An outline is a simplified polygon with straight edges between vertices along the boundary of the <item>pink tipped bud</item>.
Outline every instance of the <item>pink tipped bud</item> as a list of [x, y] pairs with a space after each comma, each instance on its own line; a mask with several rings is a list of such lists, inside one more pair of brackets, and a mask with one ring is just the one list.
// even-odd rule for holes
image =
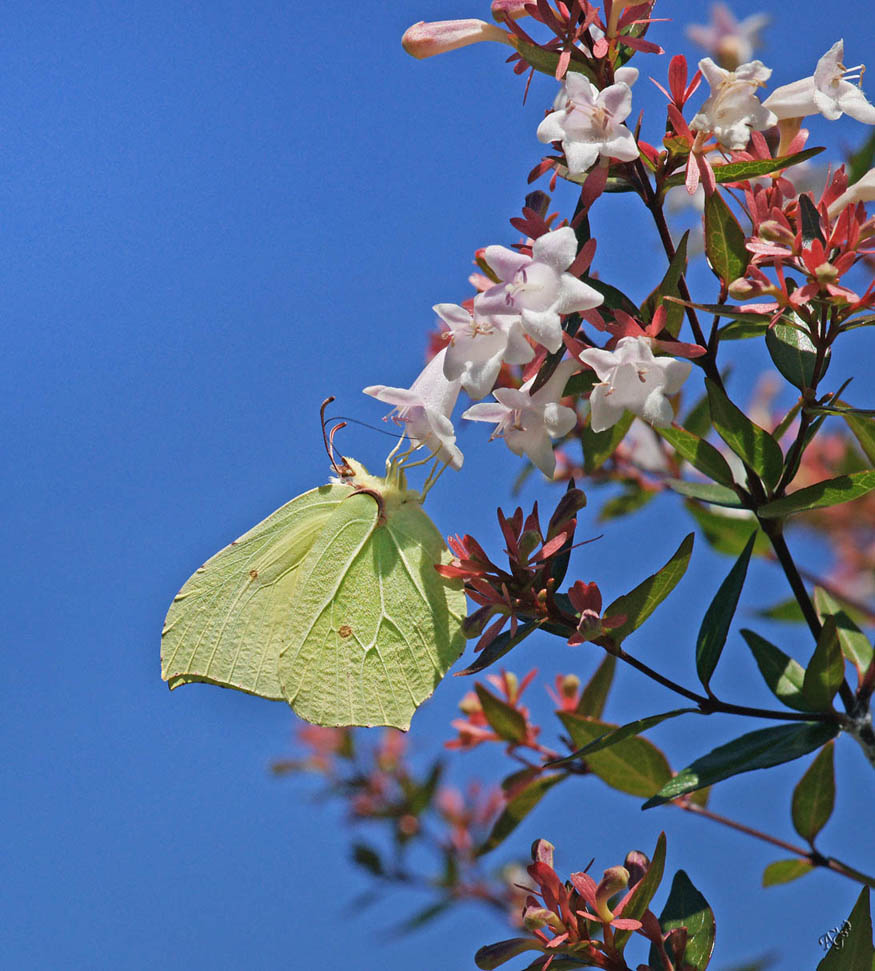
[[528, 10], [526, 10], [526, 4], [532, 2], [532, 0], [492, 0], [491, 7], [491, 11], [495, 20], [502, 21], [506, 17], [516, 20], [530, 15]]
[[563, 697], [567, 699], [576, 699], [580, 686], [580, 679], [576, 675], [568, 674], [561, 679], [560, 690]]
[[402, 38], [402, 45], [407, 53], [417, 58], [421, 59], [483, 41], [493, 41], [510, 45], [508, 34], [500, 28], [477, 19], [430, 22], [420, 22], [407, 29]]

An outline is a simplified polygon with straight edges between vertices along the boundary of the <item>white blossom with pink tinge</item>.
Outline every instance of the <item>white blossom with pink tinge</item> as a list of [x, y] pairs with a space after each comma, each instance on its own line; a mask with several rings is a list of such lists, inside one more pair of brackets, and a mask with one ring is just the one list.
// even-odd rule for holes
[[498, 245], [488, 246], [484, 252], [485, 261], [502, 282], [474, 298], [475, 313], [484, 316], [517, 316], [527, 334], [551, 352], [557, 351], [562, 345], [561, 315], [595, 308], [603, 303], [604, 297], [594, 289], [566, 271], [577, 257], [577, 241], [573, 228], [564, 227], [543, 235], [534, 241], [530, 257]]
[[396, 407], [387, 417], [404, 426], [403, 433], [415, 448], [426, 447], [441, 461], [445, 462], [455, 469], [462, 468], [463, 455], [455, 443], [455, 433], [449, 417], [453, 411], [461, 385], [460, 380], [449, 381], [444, 374], [445, 348], [435, 355], [408, 389], [379, 385], [363, 388], [364, 393]]
[[686, 29], [687, 37], [713, 55], [721, 65], [730, 69], [749, 61], [760, 42], [759, 34], [771, 19], [765, 14], [753, 14], [740, 22], [726, 4], [714, 2], [711, 6], [711, 23], [707, 25], [689, 25]]
[[599, 91], [583, 74], [571, 72], [567, 75], [554, 104], [555, 110], [546, 116], [537, 128], [537, 137], [544, 143], [561, 141], [570, 175], [579, 175], [591, 168], [600, 157], [615, 158], [621, 161], [634, 161], [639, 155], [637, 144], [632, 133], [623, 123], [631, 111], [631, 89], [626, 82], [615, 83]]
[[711, 134], [725, 147], [735, 150], [743, 150], [749, 142], [751, 130], [763, 130], [777, 123], [777, 117], [757, 99], [755, 92], [771, 75], [772, 71], [758, 60], [740, 65], [735, 71], [729, 71], [717, 65], [709, 57], [699, 61], [699, 67], [711, 88], [710, 95], [690, 123], [690, 129]]
[[838, 40], [818, 61], [813, 76], [779, 87], [763, 102], [764, 106], [773, 112], [778, 119], [803, 117], [819, 113], [829, 120], [836, 120], [844, 113], [865, 124], [875, 124], [875, 107], [867, 99], [860, 87], [848, 78], [862, 78], [863, 65], [847, 69], [843, 64], [843, 40]]
[[590, 398], [591, 427], [594, 432], [601, 432], [615, 425], [627, 410], [653, 425], [666, 428], [673, 421], [673, 411], [667, 396], [677, 392], [690, 373], [691, 365], [689, 361], [681, 361], [667, 357], [654, 357], [649, 339], [642, 337], [628, 337], [620, 340], [613, 351], [591, 348], [581, 352], [578, 358], [595, 370], [600, 382], [594, 388]]
[[441, 303], [432, 308], [450, 330], [445, 335], [448, 339], [444, 364], [444, 376], [451, 381], [461, 380], [461, 386], [472, 399], [478, 400], [486, 396], [494, 385], [503, 362], [514, 365], [525, 364], [534, 358], [534, 350], [523, 334], [519, 320], [514, 317], [490, 317], [481, 315], [475, 310], [473, 315], [463, 307], [455, 304]]
[[492, 393], [497, 402], [476, 404], [467, 409], [461, 416], [470, 420], [496, 423], [491, 439], [503, 437], [510, 450], [518, 455], [525, 455], [547, 476], [552, 478], [555, 468], [555, 460], [551, 439], [563, 437], [575, 427], [577, 416], [575, 411], [560, 404], [559, 400], [569, 377], [577, 368], [577, 363], [571, 359], [561, 363], [547, 382], [533, 395], [530, 390], [535, 378], [529, 380], [519, 388], [499, 388]]

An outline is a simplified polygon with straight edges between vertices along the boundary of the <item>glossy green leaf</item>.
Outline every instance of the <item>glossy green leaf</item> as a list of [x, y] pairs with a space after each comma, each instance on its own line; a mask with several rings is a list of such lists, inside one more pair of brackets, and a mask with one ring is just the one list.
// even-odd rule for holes
[[719, 341], [738, 340], [743, 340], [763, 337], [769, 328], [769, 319], [761, 315], [753, 315], [739, 311], [734, 320], [719, 329]]
[[846, 412], [841, 415], [872, 466], [875, 466], [875, 420]]
[[493, 826], [488, 838], [477, 851], [478, 856], [489, 852], [505, 840], [537, 805], [546, 792], [565, 777], [565, 773], [560, 773], [540, 775], [515, 794], [507, 803]]
[[783, 455], [779, 445], [770, 434], [751, 421], [737, 406], [732, 403], [721, 388], [710, 379], [706, 379], [712, 420], [716, 430], [733, 452], [745, 461], [763, 480], [767, 486], [774, 487], [780, 478], [783, 468]]
[[[760, 177], [800, 163], [824, 151], [823, 147], [814, 147], [795, 154], [772, 159], [754, 159], [712, 166], [717, 184], [731, 183]], [[670, 187], [684, 185], [685, 173], [672, 175], [665, 183]]]
[[851, 912], [825, 956], [818, 965], [815, 971], [875, 971], [875, 947], [873, 947], [869, 887], [863, 887]]
[[686, 713], [700, 713], [698, 708], [687, 707], [645, 717], [607, 731], [603, 734], [569, 755], [546, 764], [551, 767], [560, 766], [582, 758], [588, 758], [593, 754], [618, 744], [629, 738], [637, 736], [664, 721]]
[[707, 394], [703, 394], [695, 403], [685, 415], [681, 424], [687, 431], [701, 438], [706, 437], [711, 428], [710, 409]]
[[854, 665], [861, 679], [873, 658], [873, 647], [869, 639], [860, 629], [840, 603], [822, 588], [815, 587], [813, 601], [821, 623], [831, 616], [835, 618], [837, 633], [841, 650], [844, 657]]
[[833, 478], [799, 490], [783, 498], [770, 502], [759, 508], [758, 515], [762, 518], [777, 518], [808, 510], [836, 505], [857, 499], [875, 489], [875, 470], [866, 470]]
[[711, 483], [702, 483], [672, 478], [666, 478], [663, 483], [674, 491], [689, 498], [696, 499], [714, 505], [718, 505], [736, 509], [742, 508], [742, 504], [737, 494], [734, 490], [722, 485]]
[[616, 665], [616, 657], [606, 653], [596, 670], [582, 691], [576, 710], [577, 713], [597, 719], [601, 717], [614, 676]]
[[751, 255], [746, 248], [746, 235], [732, 212], [720, 193], [716, 191], [705, 197], [704, 226], [705, 252], [710, 266], [725, 288], [736, 279], [743, 276]]
[[797, 833], [811, 845], [831, 815], [835, 802], [834, 753], [834, 742], [830, 742], [821, 749], [794, 789], [791, 806], [792, 821]]
[[514, 635], [508, 630], [499, 635], [478, 654], [473, 662], [462, 671], [456, 672], [456, 676], [464, 676], [476, 674], [495, 663], [539, 627], [538, 622], [528, 622], [519, 625]]
[[657, 794], [646, 802], [642, 808], [647, 809], [663, 804], [680, 795], [748, 771], [767, 768], [794, 760], [823, 745], [838, 733], [837, 725], [821, 722], [801, 722], [757, 730], [741, 736], [694, 761], [663, 786]]
[[731, 488], [735, 484], [731, 469], [722, 454], [712, 445], [704, 439], [677, 425], [673, 425], [665, 428], [655, 427], [654, 430], [672, 446], [678, 454], [706, 476], [718, 483]]
[[604, 301], [600, 308], [606, 310], [619, 309], [633, 317], [637, 318], [639, 312], [637, 304], [629, 297], [616, 287], [596, 278], [585, 277], [584, 282], [603, 296]]
[[677, 336], [682, 325], [684, 310], [682, 304], [674, 301], [662, 301], [665, 296], [681, 297], [678, 285], [679, 281], [686, 271], [689, 231], [686, 231], [678, 242], [674, 256], [662, 280], [641, 305], [640, 318], [646, 323], [650, 323], [657, 309], [662, 305], [666, 309], [665, 328], [672, 336]]
[[829, 616], [822, 626], [821, 633], [811, 659], [806, 668], [803, 683], [803, 693], [805, 697], [816, 710], [826, 710], [830, 708], [834, 696], [844, 678], [844, 661], [839, 644], [835, 617]]
[[658, 571], [645, 580], [628, 593], [618, 598], [603, 611], [606, 617], [625, 615], [626, 619], [621, 625], [610, 632], [610, 636], [614, 644], [618, 644], [633, 631], [642, 625], [655, 609], [675, 587], [686, 571], [692, 551], [694, 538], [692, 533], [687, 535], [669, 561]]
[[[661, 883], [664, 872], [666, 849], [666, 840], [665, 833], [661, 832], [659, 836], [646, 873], [633, 889], [623, 909], [622, 916], [627, 919], [641, 920], [646, 912], [653, 898]], [[614, 939], [615, 948], [622, 954], [627, 943], [634, 932], [627, 930], [615, 930]]]
[[[632, 795], [642, 797], [652, 794], [671, 777], [671, 769], [663, 753], [648, 741], [639, 737], [632, 737], [604, 750], [594, 753], [586, 758], [587, 765], [593, 773], [613, 788]], [[581, 748], [619, 726], [565, 711], [560, 717], [569, 734], [574, 745]]]
[[[716, 930], [713, 912], [700, 892], [694, 886], [684, 870], [678, 870], [674, 877], [668, 899], [659, 917], [659, 922], [664, 935], [675, 928], [686, 928], [688, 936], [682, 966], [689, 971], [704, 971], [708, 966], [713, 950]], [[650, 959], [651, 967], [661, 967], [655, 946], [651, 944]]]
[[742, 516], [732, 513], [725, 513], [703, 506], [697, 502], [687, 501], [685, 507], [699, 525], [706, 540], [718, 552], [737, 557], [744, 548], [751, 536], [755, 536], [754, 555], [767, 555], [771, 550], [771, 545], [767, 537], [759, 528], [757, 521], [752, 512]]
[[760, 608], [755, 611], [756, 616], [767, 619], [789, 623], [805, 623], [805, 618], [797, 600], [791, 596], [780, 601], [769, 607]]
[[651, 489], [644, 489], [634, 480], [627, 483], [622, 493], [606, 501], [600, 509], [597, 518], [599, 523], [628, 515], [648, 504], [655, 498], [658, 492]]
[[718, 589], [706, 612], [698, 635], [696, 647], [696, 663], [697, 673], [702, 684], [707, 689], [724, 647], [746, 577], [748, 567], [756, 537], [754, 533], [750, 538], [741, 554]]
[[741, 633], [752, 653], [766, 683], [775, 696], [788, 707], [801, 711], [812, 711], [812, 706], [803, 693], [804, 669], [797, 661], [751, 630], [742, 629]]
[[766, 331], [766, 345], [773, 362], [781, 374], [792, 384], [801, 390], [810, 387], [814, 376], [817, 357], [816, 348], [808, 334], [798, 328], [779, 321]]
[[475, 953], [475, 965], [482, 971], [492, 971], [504, 964], [509, 960], [527, 951], [536, 950], [540, 951], [544, 949], [536, 939], [529, 937], [509, 939], [482, 947]]
[[768, 887], [788, 883], [810, 873], [814, 868], [810, 862], [801, 858], [789, 858], [770, 863], [765, 869], [762, 876], [762, 887]]
[[519, 743], [525, 740], [527, 733], [526, 719], [522, 714], [502, 699], [493, 694], [482, 685], [478, 683], [474, 688], [480, 702], [484, 716], [489, 724], [500, 737], [508, 742]]
[[610, 428], [600, 432], [594, 432], [587, 421], [580, 432], [584, 458], [584, 469], [588, 476], [601, 467], [612, 455], [628, 431], [635, 416], [630, 412], [626, 412], [620, 420]]

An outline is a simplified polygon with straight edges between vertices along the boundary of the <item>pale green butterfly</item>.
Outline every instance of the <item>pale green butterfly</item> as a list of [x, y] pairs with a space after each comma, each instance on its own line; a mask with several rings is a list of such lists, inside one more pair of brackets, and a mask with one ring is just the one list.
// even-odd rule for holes
[[171, 688], [197, 681], [233, 688], [274, 700], [286, 700], [301, 718], [319, 725], [387, 725], [406, 730], [416, 709], [426, 700], [463, 650], [466, 603], [462, 582], [441, 578], [434, 566], [452, 559], [439, 532], [423, 510], [419, 492], [407, 489], [401, 464], [389, 463], [386, 478], [373, 477], [354, 459], [345, 459], [340, 481], [299, 495], [207, 561], [183, 586], [168, 611], [162, 635], [162, 676]]

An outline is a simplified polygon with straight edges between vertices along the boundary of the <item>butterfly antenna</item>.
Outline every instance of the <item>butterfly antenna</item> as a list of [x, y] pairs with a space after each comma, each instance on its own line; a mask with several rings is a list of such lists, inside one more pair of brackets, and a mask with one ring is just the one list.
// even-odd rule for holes
[[352, 472], [342, 455], [340, 466], [335, 458], [334, 441], [334, 436], [340, 429], [346, 426], [346, 422], [340, 422], [331, 429], [330, 434], [326, 430], [327, 424], [331, 419], [325, 419], [325, 409], [335, 400], [335, 396], [330, 396], [321, 403], [320, 414], [324, 446], [331, 465], [337, 475], [341, 478], [348, 477]]

